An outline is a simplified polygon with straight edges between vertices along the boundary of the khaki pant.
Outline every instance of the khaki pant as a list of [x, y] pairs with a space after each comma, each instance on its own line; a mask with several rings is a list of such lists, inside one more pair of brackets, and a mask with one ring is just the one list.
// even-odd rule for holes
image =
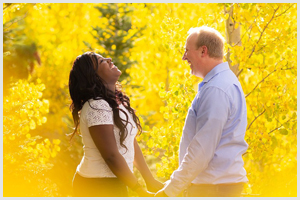
[[215, 185], [209, 184], [191, 184], [186, 190], [184, 194], [184, 196], [189, 197], [237, 197], [241, 196], [242, 191], [244, 186], [244, 183], [237, 183], [233, 184], [219, 184]]

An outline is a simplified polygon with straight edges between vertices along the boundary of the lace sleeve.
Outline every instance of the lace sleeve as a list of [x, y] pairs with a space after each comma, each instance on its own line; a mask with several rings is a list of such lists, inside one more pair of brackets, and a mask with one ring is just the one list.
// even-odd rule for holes
[[112, 109], [106, 101], [101, 99], [102, 100], [94, 100], [90, 101], [88, 107], [86, 115], [87, 123], [88, 127], [95, 126], [95, 125], [112, 124], [113, 126], [113, 113]]

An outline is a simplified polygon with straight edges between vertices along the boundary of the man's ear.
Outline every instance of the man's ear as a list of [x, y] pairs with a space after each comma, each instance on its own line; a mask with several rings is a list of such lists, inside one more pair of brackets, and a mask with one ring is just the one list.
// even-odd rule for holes
[[208, 54], [208, 50], [206, 46], [202, 46], [201, 49], [202, 47], [201, 54], [202, 55], [207, 55]]
[[199, 49], [199, 56], [202, 57], [207, 55], [208, 54], [208, 50], [206, 46], [203, 46], [199, 47], [198, 51]]

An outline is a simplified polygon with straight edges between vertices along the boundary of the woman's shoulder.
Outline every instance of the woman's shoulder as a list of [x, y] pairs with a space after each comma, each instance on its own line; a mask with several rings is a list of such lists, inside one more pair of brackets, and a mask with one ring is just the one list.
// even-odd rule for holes
[[89, 99], [85, 104], [89, 105], [89, 107], [91, 107], [95, 109], [102, 109], [112, 111], [112, 109], [107, 101], [101, 98], [97, 99]]

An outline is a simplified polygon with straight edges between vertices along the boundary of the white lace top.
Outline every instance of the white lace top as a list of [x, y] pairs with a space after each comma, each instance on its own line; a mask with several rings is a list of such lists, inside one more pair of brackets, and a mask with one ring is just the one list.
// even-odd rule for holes
[[[129, 122], [127, 126], [128, 134], [124, 142], [124, 143], [128, 150], [127, 150], [120, 145], [120, 140], [119, 131], [118, 127], [114, 124], [113, 117], [113, 113], [112, 109], [109, 105], [105, 100], [95, 100], [91, 99], [85, 103], [81, 111], [80, 118], [80, 128], [82, 136], [84, 155], [80, 163], [77, 168], [77, 173], [84, 177], [94, 178], [109, 177], [116, 177], [106, 164], [95, 144], [92, 139], [88, 127], [97, 125], [110, 124], [114, 125], [114, 130], [114, 133], [118, 149], [120, 153], [126, 161], [131, 171], [133, 171], [134, 151], [134, 139], [136, 135], [138, 130], [132, 116], [126, 108], [121, 104], [119, 107], [127, 113]], [[120, 111], [120, 116], [122, 119], [126, 119], [125, 115]]]

